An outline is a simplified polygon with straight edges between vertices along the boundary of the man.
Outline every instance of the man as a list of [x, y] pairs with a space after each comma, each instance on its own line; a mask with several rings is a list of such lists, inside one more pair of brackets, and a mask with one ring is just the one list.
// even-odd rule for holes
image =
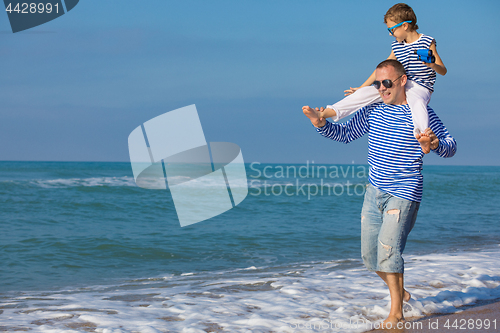
[[[405, 87], [407, 79], [403, 65], [396, 60], [389, 59], [382, 62], [376, 67], [374, 84], [384, 102], [374, 104], [361, 108], [348, 123], [333, 124], [320, 117], [319, 110], [304, 106], [303, 111], [321, 135], [334, 140], [346, 143], [359, 138], [368, 132], [369, 138], [368, 162], [370, 166], [369, 179], [362, 210], [361, 225], [361, 249], [363, 262], [368, 269], [377, 273], [388, 286], [391, 298], [391, 309], [388, 317], [383, 324], [385, 328], [398, 327], [397, 323], [404, 322], [402, 306], [404, 301], [408, 301], [411, 296], [404, 288], [404, 262], [402, 256], [408, 235], [415, 222], [422, 195], [423, 179], [421, 172], [423, 152], [413, 133], [413, 126], [411, 112], [406, 100]], [[428, 107], [430, 128], [425, 131], [431, 139], [431, 150], [443, 157], [452, 157], [456, 151], [456, 143], [432, 109]]]

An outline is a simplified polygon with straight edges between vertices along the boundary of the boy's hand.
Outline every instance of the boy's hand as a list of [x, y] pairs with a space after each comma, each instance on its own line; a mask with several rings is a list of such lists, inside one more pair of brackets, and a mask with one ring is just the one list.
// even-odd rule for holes
[[343, 96], [347, 96], [353, 93], [357, 90], [359, 89], [359, 87], [355, 88], [351, 87], [348, 90], [344, 90], [345, 95]]

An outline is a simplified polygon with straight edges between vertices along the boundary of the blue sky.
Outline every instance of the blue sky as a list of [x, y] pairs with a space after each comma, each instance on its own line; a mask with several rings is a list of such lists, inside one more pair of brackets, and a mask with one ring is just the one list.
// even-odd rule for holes
[[[6, 13], [0, 16], [0, 34], [1, 84], [0, 160], [71, 161], [128, 161], [127, 137], [134, 128], [157, 115], [191, 104], [196, 104], [207, 140], [233, 142], [241, 147], [245, 162], [300, 163], [366, 163], [367, 146], [366, 139], [346, 145], [325, 139], [317, 134], [301, 111], [303, 105], [320, 106], [333, 103], [343, 97], [343, 89], [362, 84], [378, 63], [389, 55], [391, 41], [382, 18], [395, 1], [170, 1], [82, 0], [72, 11], [55, 20], [24, 32], [12, 34]], [[459, 153], [447, 161], [431, 155], [425, 158], [426, 164], [500, 165], [498, 129], [500, 122], [498, 107], [500, 43], [497, 26], [500, 2], [496, 1], [420, 1], [408, 2], [416, 12], [421, 32], [436, 37], [439, 52], [449, 72], [438, 78], [430, 105], [434, 108], [458, 143]]]

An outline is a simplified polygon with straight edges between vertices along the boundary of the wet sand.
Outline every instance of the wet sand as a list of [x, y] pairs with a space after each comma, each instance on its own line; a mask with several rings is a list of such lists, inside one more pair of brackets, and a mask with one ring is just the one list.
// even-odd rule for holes
[[400, 329], [384, 329], [372, 330], [371, 332], [383, 333], [387, 332], [410, 333], [446, 333], [465, 332], [469, 333], [480, 332], [500, 332], [500, 301], [487, 304], [482, 303], [474, 306], [464, 307], [462, 311], [456, 313], [450, 314], [434, 315], [413, 320], [409, 318], [407, 323], [405, 324], [406, 328]]

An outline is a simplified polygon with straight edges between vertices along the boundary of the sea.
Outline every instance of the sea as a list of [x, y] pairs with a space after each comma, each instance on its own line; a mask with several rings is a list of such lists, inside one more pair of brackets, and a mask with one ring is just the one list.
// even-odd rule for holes
[[[247, 163], [248, 194], [244, 201], [221, 215], [184, 227], [180, 226], [173, 200], [168, 190], [145, 189], [136, 186], [129, 163], [77, 162], [2, 162], [0, 166], [0, 332], [26, 331], [35, 332], [193, 332], [363, 332], [376, 328], [388, 314], [390, 305], [389, 292], [381, 279], [365, 269], [360, 258], [360, 215], [368, 173], [367, 164], [319, 165], [310, 160], [300, 164]], [[416, 224], [409, 237], [405, 252], [405, 286], [413, 298], [403, 306], [405, 317], [416, 319], [434, 314], [455, 312], [469, 305], [500, 299], [500, 166], [429, 166], [423, 168], [424, 193]]]

